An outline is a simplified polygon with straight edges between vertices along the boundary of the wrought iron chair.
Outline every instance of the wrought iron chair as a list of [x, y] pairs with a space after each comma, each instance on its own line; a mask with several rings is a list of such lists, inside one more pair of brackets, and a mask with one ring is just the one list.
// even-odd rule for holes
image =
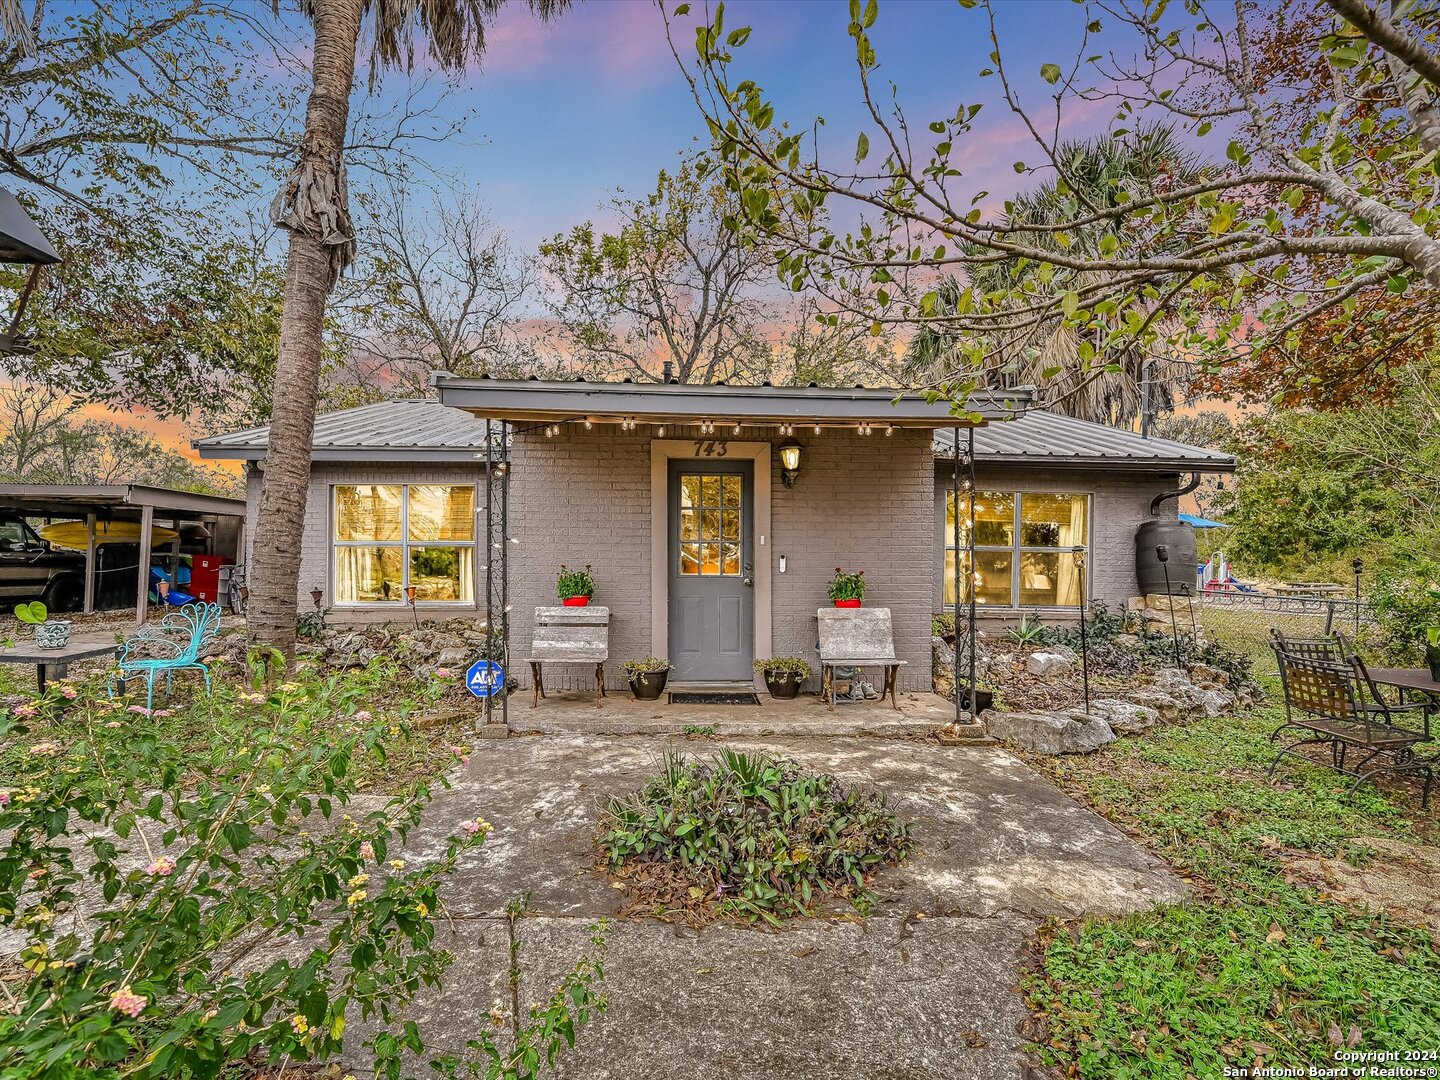
[[[1352, 654], [1340, 661], [1302, 656], [1283, 651], [1277, 641], [1276, 650], [1286, 709], [1286, 722], [1270, 735], [1273, 742], [1286, 730], [1300, 731], [1303, 736], [1281, 747], [1268, 773], [1272, 781], [1281, 762], [1288, 756], [1311, 761], [1300, 749], [1307, 746], [1329, 746], [1331, 769], [1355, 779], [1347, 794], [1352, 794], [1363, 783], [1385, 773], [1419, 774], [1425, 779], [1421, 806], [1427, 808], [1434, 777], [1434, 760], [1417, 757], [1413, 748], [1427, 738], [1424, 732], [1403, 726], [1404, 714], [1414, 712], [1409, 706], [1389, 706], [1382, 700], [1366, 701], [1365, 692], [1371, 681], [1362, 661]], [[1346, 762], [1351, 751], [1361, 758], [1355, 763]]]
[[122, 691], [130, 678], [145, 677], [147, 685], [146, 710], [153, 708], [154, 683], [158, 675], [164, 672], [167, 695], [171, 690], [174, 672], [193, 669], [201, 671], [207, 695], [211, 692], [211, 678], [202, 654], [216, 639], [220, 627], [221, 609], [217, 603], [190, 603], [165, 616], [158, 625], [144, 626], [124, 642], [119, 662], [119, 673], [110, 689], [112, 697], [117, 683]]

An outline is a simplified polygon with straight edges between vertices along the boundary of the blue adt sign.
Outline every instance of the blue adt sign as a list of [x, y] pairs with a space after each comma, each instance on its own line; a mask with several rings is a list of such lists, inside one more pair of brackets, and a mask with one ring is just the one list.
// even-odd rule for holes
[[498, 693], [504, 688], [505, 678], [503, 669], [498, 663], [485, 659], [476, 661], [467, 671], [466, 684], [471, 693], [478, 698], [485, 699]]

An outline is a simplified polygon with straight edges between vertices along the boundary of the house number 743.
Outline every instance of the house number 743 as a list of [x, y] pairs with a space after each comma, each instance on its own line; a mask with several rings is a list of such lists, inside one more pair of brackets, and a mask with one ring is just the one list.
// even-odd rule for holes
[[694, 443], [696, 456], [717, 457], [726, 457], [728, 452], [728, 442], [721, 440], [698, 440]]

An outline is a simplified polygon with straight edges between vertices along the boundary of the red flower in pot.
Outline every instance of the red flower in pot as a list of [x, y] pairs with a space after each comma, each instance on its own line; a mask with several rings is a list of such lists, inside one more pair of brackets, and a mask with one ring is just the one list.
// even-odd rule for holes
[[838, 566], [828, 588], [828, 595], [836, 608], [857, 608], [861, 606], [866, 591], [865, 570], [848, 573]]
[[595, 583], [591, 574], [591, 565], [587, 563], [583, 570], [572, 571], [562, 564], [557, 582], [557, 595], [563, 606], [587, 606], [594, 592]]

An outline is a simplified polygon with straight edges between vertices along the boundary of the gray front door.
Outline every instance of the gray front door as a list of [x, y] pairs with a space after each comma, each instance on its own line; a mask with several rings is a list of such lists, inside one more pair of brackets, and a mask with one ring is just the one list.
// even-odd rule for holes
[[669, 649], [674, 681], [751, 681], [753, 677], [753, 577], [752, 507], [753, 462], [671, 460], [669, 467], [668, 609]]

